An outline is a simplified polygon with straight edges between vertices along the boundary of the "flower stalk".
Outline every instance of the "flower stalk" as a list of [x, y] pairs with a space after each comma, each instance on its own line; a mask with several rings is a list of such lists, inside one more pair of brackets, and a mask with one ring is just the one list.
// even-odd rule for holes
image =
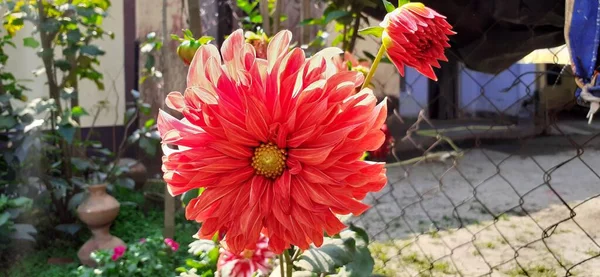
[[374, 75], [379, 64], [385, 53], [385, 47], [382, 42], [382, 44], [377, 54], [369, 71], [361, 88], [361, 90], [367, 88], [370, 83], [370, 82]]

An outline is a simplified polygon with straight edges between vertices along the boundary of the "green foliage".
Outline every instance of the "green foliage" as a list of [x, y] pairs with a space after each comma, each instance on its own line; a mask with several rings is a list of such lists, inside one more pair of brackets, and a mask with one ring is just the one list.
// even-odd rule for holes
[[25, 224], [16, 224], [15, 221], [21, 213], [31, 208], [32, 200], [24, 197], [10, 198], [6, 195], [0, 194], [0, 251], [4, 251], [11, 239], [21, 239], [34, 241], [36, 239], [31, 235], [36, 233], [36, 230], [31, 225]]
[[[386, 0], [382, 0], [383, 3], [386, 9], [386, 10], [388, 13], [394, 11], [396, 8], [392, 3]], [[401, 1], [403, 0], [399, 0], [399, 2]]]
[[312, 247], [301, 255], [294, 265], [304, 270], [319, 274], [336, 274], [336, 276], [348, 276], [353, 277], [368, 276], [372, 273], [374, 265], [374, 261], [368, 246], [369, 241], [367, 233], [362, 229], [350, 224], [349, 229], [342, 231], [339, 235], [329, 238], [325, 238], [323, 244], [319, 247]]
[[[158, 135], [154, 120], [149, 120], [129, 138], [124, 139], [115, 154], [94, 139], [93, 127], [85, 138], [81, 136], [80, 119], [92, 116], [94, 124], [106, 106], [106, 102], [99, 102], [95, 111], [88, 111], [79, 104], [79, 83], [84, 80], [94, 82], [98, 90], [104, 90], [103, 75], [98, 69], [100, 58], [106, 52], [95, 43], [101, 39], [111, 39], [115, 36], [101, 27], [111, 4], [109, 0], [41, 1], [3, 1], [3, 7], [9, 11], [5, 14], [3, 26], [7, 34], [0, 41], [0, 49], [6, 45], [15, 46], [11, 41], [13, 36], [22, 29], [24, 22], [31, 22], [36, 27], [31, 37], [23, 38], [23, 45], [35, 49], [44, 66], [35, 70], [36, 76], [43, 75], [48, 85], [47, 100], [37, 99], [29, 100], [24, 109], [12, 110], [9, 99], [28, 100], [25, 96], [26, 88], [18, 84], [11, 73], [2, 73], [4, 66], [0, 67], [0, 77], [2, 84], [0, 91], [0, 144], [10, 146], [3, 149], [4, 161], [0, 161], [0, 174], [3, 178], [0, 185], [11, 183], [0, 189], [16, 192], [26, 187], [32, 194], [40, 188], [46, 193], [38, 193], [36, 202], [52, 204], [48, 209], [58, 218], [60, 223], [70, 223], [74, 221], [73, 211], [83, 198], [86, 184], [104, 182], [133, 188], [133, 180], [125, 177], [128, 167], [118, 163], [125, 150], [132, 146], [138, 146], [151, 155], [155, 154], [158, 147]], [[150, 114], [150, 105], [141, 101], [137, 92], [133, 114], [126, 119], [126, 134], [139, 113]], [[2, 50], [0, 54], [0, 62], [3, 66], [8, 58]], [[35, 132], [42, 127], [53, 131], [42, 135]], [[38, 115], [43, 115], [44, 119], [34, 120]], [[66, 231], [74, 228], [59, 228]]]
[[220, 250], [217, 239], [213, 240], [197, 239], [189, 245], [189, 252], [193, 257], [185, 259], [185, 265], [176, 268], [176, 272], [183, 273], [191, 273], [203, 277], [213, 277], [217, 271], [217, 264], [219, 257], [219, 252]]
[[92, 253], [91, 257], [99, 265], [95, 268], [80, 266], [76, 272], [76, 276], [171, 276], [175, 276], [174, 269], [180, 257], [175, 253], [182, 250], [173, 250], [166, 244], [162, 236], [155, 236], [143, 239], [134, 243], [129, 243], [123, 251], [122, 255], [118, 255], [119, 251], [119, 247], [112, 250], [103, 250]]
[[[320, 18], [310, 18], [305, 20], [300, 23], [302, 25], [315, 25], [323, 29], [330, 23], [334, 23], [334, 29], [338, 35], [332, 41], [331, 46], [341, 47], [344, 51], [353, 52], [357, 39], [362, 39], [362, 34], [358, 33], [361, 22], [368, 22], [368, 17], [361, 12], [366, 8], [375, 8], [378, 4], [377, 0], [332, 0], [326, 2], [327, 6]], [[315, 51], [324, 48], [329, 34], [321, 31], [306, 47]]]

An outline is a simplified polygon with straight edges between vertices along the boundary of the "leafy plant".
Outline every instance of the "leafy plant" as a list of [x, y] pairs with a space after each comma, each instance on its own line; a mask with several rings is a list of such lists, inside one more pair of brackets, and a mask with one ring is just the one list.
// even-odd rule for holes
[[[74, 221], [73, 210], [84, 197], [84, 189], [88, 184], [101, 182], [129, 187], [133, 187], [133, 180], [125, 177], [128, 166], [119, 162], [125, 151], [135, 144], [150, 155], [155, 155], [158, 144], [158, 136], [154, 119], [148, 120], [130, 136], [123, 139], [114, 153], [99, 142], [93, 140], [95, 133], [94, 127], [101, 112], [107, 108], [108, 101], [101, 101], [96, 106], [96, 110], [92, 115], [79, 102], [79, 85], [82, 80], [88, 80], [96, 84], [98, 90], [104, 90], [103, 75], [98, 69], [100, 57], [106, 53], [95, 44], [98, 39], [113, 38], [113, 34], [101, 28], [110, 6], [110, 0], [87, 0], [21, 1], [4, 1], [3, 6], [9, 11], [5, 14], [3, 27], [8, 34], [0, 43], [12, 44], [9, 39], [22, 29], [26, 21], [36, 26], [33, 36], [23, 39], [23, 46], [35, 49], [42, 62], [43, 66], [33, 71], [36, 76], [45, 75], [48, 86], [47, 96], [41, 99], [33, 99], [15, 116], [6, 95], [26, 102], [25, 88], [14, 82], [16, 78], [6, 74], [0, 74], [6, 93], [1, 93], [0, 126], [3, 121], [11, 133], [3, 137], [4, 141], [13, 147], [15, 155], [8, 155], [12, 160], [4, 159], [7, 164], [26, 164], [26, 159], [36, 166], [27, 171], [20, 167], [18, 172], [27, 172], [28, 180], [19, 180], [14, 187], [27, 187], [34, 191], [41, 187], [39, 195], [50, 198], [51, 210], [61, 223], [70, 223]], [[126, 111], [124, 123], [126, 135], [136, 122], [139, 114], [150, 114], [150, 105], [140, 100], [139, 93], [134, 91], [134, 106]], [[82, 137], [80, 119], [87, 116], [92, 117], [92, 125], [87, 135]], [[42, 127], [48, 130], [37, 137], [23, 135], [35, 127]], [[11, 170], [0, 168], [0, 174], [12, 175]], [[1, 52], [0, 62], [7, 60]], [[41, 115], [43, 119], [33, 120], [36, 115]]]
[[[280, 10], [277, 9], [277, 0], [258, 1], [248, 0], [236, 0], [236, 5], [244, 14], [240, 19], [241, 28], [247, 31], [264, 32], [270, 30], [265, 30], [265, 16], [267, 16], [268, 23], [267, 26], [272, 26], [276, 23], [279, 24], [287, 20], [287, 16], [280, 14]], [[265, 3], [267, 7], [261, 13], [260, 5]], [[272, 36], [275, 34], [276, 30], [266, 34]]]
[[374, 262], [368, 247], [369, 240], [366, 232], [360, 228], [350, 224], [350, 227], [334, 237], [325, 238], [323, 244], [319, 247], [313, 247], [303, 253], [299, 257], [294, 263], [295, 266], [307, 272], [311, 272], [323, 276], [348, 276], [353, 277], [370, 276], [373, 270]]
[[11, 239], [18, 239], [35, 241], [35, 238], [31, 235], [36, 233], [35, 228], [29, 224], [18, 224], [13, 221], [23, 212], [31, 207], [32, 201], [29, 199], [24, 197], [12, 198], [12, 199], [5, 195], [0, 195], [0, 251], [4, 251]]
[[329, 34], [323, 31], [328, 24], [335, 23], [334, 28], [337, 35], [332, 41], [331, 46], [341, 47], [344, 51], [353, 52], [357, 39], [362, 37], [358, 32], [362, 21], [368, 22], [368, 17], [361, 12], [366, 8], [376, 8], [379, 2], [378, 0], [331, 0], [326, 2], [326, 7], [321, 17], [317, 18], [310, 18], [305, 20], [300, 23], [302, 25], [314, 25], [319, 26], [321, 31], [318, 32], [315, 38], [306, 46], [310, 48], [319, 49], [325, 46]]
[[217, 264], [219, 257], [219, 249], [217, 240], [210, 240], [200, 239], [196, 236], [194, 236], [195, 240], [189, 246], [189, 253], [192, 254], [192, 258], [187, 258], [185, 261], [185, 265], [175, 269], [183, 276], [187, 275], [192, 276], [210, 277], [215, 276], [217, 269]]
[[173, 240], [165, 239], [159, 236], [146, 238], [134, 243], [118, 247], [108, 251], [102, 250], [92, 253], [92, 257], [98, 266], [93, 268], [82, 266], [78, 267], [76, 271], [76, 276], [175, 276], [174, 268], [181, 257], [177, 255], [178, 249], [173, 247], [170, 243]]
[[39, 123], [51, 131], [42, 136], [40, 143], [39, 169], [33, 177], [43, 186], [52, 202], [52, 209], [62, 223], [74, 220], [69, 208], [73, 206], [71, 199], [80, 192], [85, 184], [85, 163], [81, 162], [86, 154], [86, 148], [94, 146], [98, 147], [98, 143], [81, 139], [80, 118], [90, 114], [79, 103], [79, 81], [86, 79], [94, 82], [99, 90], [104, 90], [102, 73], [97, 70], [99, 57], [105, 53], [93, 42], [104, 37], [113, 37], [112, 33], [104, 31], [101, 26], [110, 4], [109, 0], [47, 1], [5, 1], [4, 5], [9, 12], [5, 16], [4, 26], [10, 36], [21, 30], [26, 22], [31, 22], [36, 27], [33, 36], [23, 39], [23, 45], [36, 50], [44, 65], [33, 72], [37, 76], [45, 74], [48, 88], [47, 118]]

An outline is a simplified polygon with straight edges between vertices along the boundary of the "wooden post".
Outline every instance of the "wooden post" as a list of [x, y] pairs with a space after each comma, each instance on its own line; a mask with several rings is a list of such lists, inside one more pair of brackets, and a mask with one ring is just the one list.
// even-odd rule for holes
[[199, 0], [189, 0], [187, 1], [188, 5], [188, 14], [189, 22], [190, 26], [189, 27], [193, 34], [195, 38], [198, 38], [202, 36], [202, 26], [200, 16], [200, 5]]
[[428, 107], [430, 119], [454, 119], [458, 117], [458, 108], [459, 90], [458, 86], [460, 73], [458, 63], [455, 57], [449, 56], [449, 61], [442, 65], [441, 69], [434, 69], [437, 77], [438, 77], [438, 82], [436, 82], [429, 80]]

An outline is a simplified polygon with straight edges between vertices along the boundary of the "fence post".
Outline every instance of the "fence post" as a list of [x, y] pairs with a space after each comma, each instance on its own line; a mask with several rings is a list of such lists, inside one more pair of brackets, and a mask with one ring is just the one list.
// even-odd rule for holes
[[459, 66], [456, 58], [452, 56], [448, 56], [449, 62], [442, 64], [441, 69], [434, 69], [438, 78], [438, 82], [430, 80], [428, 85], [429, 89], [428, 105], [429, 117], [433, 119], [455, 119], [458, 115], [459, 85]]

